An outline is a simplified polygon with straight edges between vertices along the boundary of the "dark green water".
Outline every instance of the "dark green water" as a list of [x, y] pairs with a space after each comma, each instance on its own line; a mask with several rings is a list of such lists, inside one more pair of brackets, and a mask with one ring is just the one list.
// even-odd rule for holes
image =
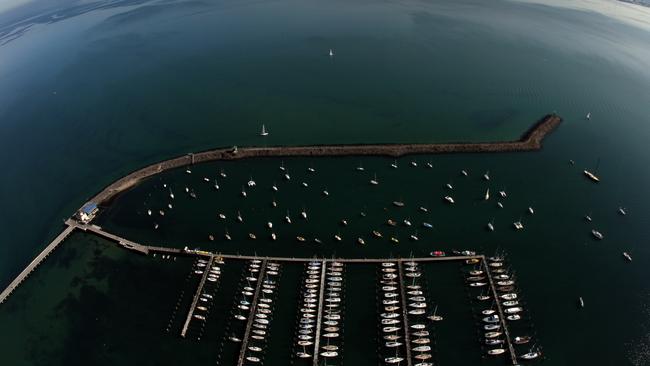
[[[144, 204], [154, 205], [156, 181], [147, 182], [130, 193], [102, 219], [105, 226], [142, 241], [170, 245], [204, 246], [214, 250], [304, 255], [310, 253], [368, 256], [423, 254], [434, 248], [506, 249], [512, 257], [550, 364], [647, 364], [649, 340], [647, 267], [648, 257], [648, 167], [650, 53], [647, 26], [621, 21], [631, 13], [647, 23], [644, 13], [613, 5], [591, 12], [509, 1], [276, 1], [272, 2], [186, 1], [100, 1], [80, 3], [72, 0], [53, 3], [41, 1], [10, 10], [0, 7], [0, 158], [4, 171], [0, 186], [0, 236], [0, 282], [7, 283], [62, 228], [57, 224], [102, 187], [138, 167], [173, 156], [217, 146], [373, 142], [414, 142], [513, 139], [544, 114], [556, 110], [566, 122], [550, 137], [541, 153], [416, 157], [419, 162], [433, 161], [434, 170], [406, 168], [410, 158], [400, 161], [399, 175], [388, 167], [389, 159], [364, 159], [365, 176], [353, 171], [359, 159], [290, 159], [292, 187], [282, 187], [277, 197], [284, 210], [271, 213], [268, 186], [273, 180], [282, 185], [276, 161], [246, 161], [229, 165], [223, 202], [200, 178], [215, 173], [216, 166], [197, 167], [191, 177], [175, 171], [166, 176], [176, 188], [177, 201], [155, 234], [143, 213]], [[263, 224], [272, 216], [282, 242], [207, 243], [207, 234], [224, 229], [215, 219], [217, 209], [246, 211], [246, 227], [228, 227], [239, 238], [252, 230], [266, 238]], [[429, 204], [434, 231], [419, 230], [420, 242], [408, 242], [409, 231], [401, 227], [399, 247], [371, 240], [368, 232], [391, 216], [421, 222], [417, 205]], [[351, 218], [345, 240], [363, 234], [369, 242], [365, 249], [351, 243], [299, 246], [293, 235], [328, 237], [337, 231], [340, 215]], [[493, 177], [492, 196], [502, 186], [510, 193], [503, 210], [479, 201], [486, 187], [476, 176], [488, 169]], [[50, 301], [24, 303], [38, 308], [26, 315], [37, 319], [67, 294], [52, 285], [32, 293]], [[58, 330], [42, 331], [12, 319], [19, 335], [3, 335], [11, 340], [28, 339], [43, 348], [35, 333], [55, 340]], [[243, 204], [237, 194], [251, 173], [260, 185]], [[602, 242], [592, 242], [583, 215], [591, 211], [595, 226], [606, 235]], [[440, 200], [446, 183], [453, 180], [456, 207], [445, 207]], [[589, 185], [579, 173], [584, 168], [595, 169], [597, 158], [601, 185]], [[312, 163], [319, 171], [307, 192], [297, 185]], [[191, 183], [200, 195], [197, 202], [186, 201], [181, 187]], [[285, 207], [291, 209], [296, 232], [281, 227]], [[366, 182], [375, 170], [382, 184], [373, 192]], [[311, 225], [299, 222], [297, 209], [308, 208]], [[78, 318], [77, 328], [92, 327], [91, 313]], [[408, 203], [402, 214], [389, 205], [399, 197]], [[521, 233], [510, 230], [512, 222], [522, 216], [525, 228]], [[266, 140], [256, 135], [262, 122], [272, 131]], [[576, 296], [584, 296], [587, 307], [579, 313], [575, 310]], [[317, 194], [324, 184], [333, 193], [329, 202]], [[176, 299], [158, 305], [141, 293], [143, 305], [170, 306]], [[494, 216], [497, 230], [489, 235], [483, 227]], [[630, 250], [635, 262], [624, 264], [619, 253]], [[55, 351], [42, 359], [62, 360], [68, 355]], [[3, 341], [2, 350], [28, 350]], [[626, 218], [615, 213], [618, 205], [629, 208]], [[136, 352], [111, 355], [116, 363]], [[463, 167], [472, 173], [465, 181], [457, 175]], [[169, 276], [183, 282], [185, 268]], [[537, 214], [529, 219], [524, 210], [533, 205]], [[36, 286], [40, 270], [25, 286]], [[76, 267], [73, 272], [83, 280], [86, 272]], [[155, 319], [143, 327], [159, 330]], [[361, 209], [369, 212], [363, 220], [356, 215]], [[196, 359], [214, 361], [208, 353]], [[591, 110], [591, 122], [583, 118]], [[176, 359], [163, 353], [161, 359]]]

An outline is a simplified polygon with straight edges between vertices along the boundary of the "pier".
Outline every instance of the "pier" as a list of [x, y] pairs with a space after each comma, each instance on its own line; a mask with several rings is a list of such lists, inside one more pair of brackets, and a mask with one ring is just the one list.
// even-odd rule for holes
[[232, 148], [222, 148], [201, 152], [188, 154], [147, 166], [119, 179], [108, 186], [88, 201], [99, 205], [106, 205], [114, 197], [120, 193], [129, 189], [142, 180], [165, 171], [204, 162], [224, 160], [235, 160], [249, 158], [276, 157], [356, 156], [379, 156], [398, 157], [411, 154], [472, 153], [532, 151], [541, 149], [543, 139], [561, 124], [562, 118], [555, 114], [548, 114], [534, 124], [518, 140], [512, 141], [467, 143], [468, 142], [446, 143], [392, 144], [325, 145], [303, 146], [241, 147], [236, 150]]
[[491, 272], [486, 260], [485, 256], [481, 256], [481, 262], [487, 276], [494, 300], [496, 304], [501, 324], [503, 328], [506, 339], [509, 354], [513, 365], [518, 365], [516, 353], [513, 346], [510, 335], [509, 331], [499, 297], [495, 286], [492, 277]]
[[260, 265], [260, 269], [256, 287], [253, 298], [251, 304], [247, 321], [238, 358], [237, 365], [242, 366], [244, 363], [246, 353], [248, 345], [249, 337], [252, 325], [255, 317], [259, 295], [262, 285], [266, 268], [267, 260], [262, 260]]
[[44, 259], [48, 257], [75, 228], [75, 227], [68, 225], [61, 233], [30, 262], [27, 266], [0, 294], [0, 304], [2, 304], [15, 289], [39, 266]]
[[198, 285], [191, 305], [189, 310], [183, 327], [181, 331], [181, 337], [185, 337], [186, 334], [200, 296], [202, 292], [204, 286], [209, 273], [209, 270], [213, 263], [215, 257], [211, 256], [207, 263], [206, 268], [203, 272], [202, 277]]
[[326, 265], [328, 260], [321, 260], [321, 275], [319, 293], [318, 311], [317, 313], [315, 337], [314, 343], [313, 366], [318, 366], [320, 343], [323, 312], [323, 306], [325, 287], [325, 277], [327, 270]]
[[398, 267], [398, 280], [400, 289], [401, 305], [402, 314], [404, 330], [404, 335], [406, 355], [406, 366], [411, 366], [412, 365], [410, 336], [409, 329], [407, 305], [406, 296], [405, 289], [404, 291], [403, 261], [397, 261]]

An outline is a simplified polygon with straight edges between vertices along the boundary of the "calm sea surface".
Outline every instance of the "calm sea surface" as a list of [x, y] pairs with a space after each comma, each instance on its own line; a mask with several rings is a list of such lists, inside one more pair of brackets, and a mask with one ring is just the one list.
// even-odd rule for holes
[[[548, 364], [648, 365], [650, 341], [648, 268], [650, 158], [646, 147], [650, 137], [650, 20], [635, 12], [644, 24], [621, 21], [633, 10], [614, 2], [594, 12], [512, 1], [215, 1], [68, 1], [53, 3], [42, 1], [7, 10], [0, 6], [0, 143], [4, 179], [0, 180], [0, 284], [7, 284], [62, 227], [59, 223], [102, 187], [135, 169], [163, 159], [216, 146], [396, 142], [481, 141], [515, 139], [542, 115], [556, 110], [565, 120], [540, 152], [516, 154], [425, 156], [400, 158], [398, 170], [390, 169], [390, 158], [284, 159], [293, 179], [285, 183], [278, 169], [280, 160], [253, 160], [196, 166], [190, 176], [179, 169], [154, 178], [127, 192], [99, 220], [110, 230], [147, 243], [259, 254], [368, 256], [423, 255], [434, 249], [507, 250], [519, 279]], [[215, 321], [199, 345], [162, 333], [185, 282], [192, 262], [160, 263], [154, 259], [128, 255], [95, 238], [75, 235], [0, 310], [3, 364], [214, 364], [226, 323]], [[440, 364], [473, 364], [480, 356], [468, 303], [454, 307], [464, 296], [459, 269], [442, 267], [427, 275], [432, 294], [438, 284], [453, 320], [440, 326]], [[359, 317], [359, 326], [375, 326], [363, 306], [374, 307], [375, 267], [348, 269], [348, 317]], [[347, 364], [370, 362], [348, 352], [353, 345], [363, 354], [374, 354], [374, 343], [362, 341], [363, 332], [348, 326], [352, 345], [346, 345]], [[286, 268], [281, 297], [292, 307], [301, 268]], [[399, 237], [399, 246], [371, 239], [371, 229]], [[269, 356], [284, 365], [287, 345], [278, 340]], [[580, 175], [583, 168], [595, 169], [603, 182], [594, 186]], [[157, 212], [169, 203], [163, 184], [173, 187], [176, 198], [163, 218]], [[258, 184], [244, 201], [238, 193], [251, 176]], [[454, 207], [443, 205], [446, 182], [453, 184]], [[389, 229], [384, 221], [410, 219], [414, 226]], [[272, 221], [281, 240], [271, 243], [265, 222]], [[298, 245], [295, 235], [321, 239], [326, 243]], [[509, 193], [498, 210], [495, 199], [501, 188]], [[604, 241], [592, 241], [590, 229], [603, 231]], [[289, 308], [277, 316], [291, 323], [294, 312]], [[223, 291], [235, 291], [239, 270], [234, 267], [232, 285]], [[262, 123], [272, 132], [266, 139], [257, 135]], [[228, 243], [221, 240], [226, 229], [239, 241]], [[290, 228], [281, 222], [288, 209], [294, 223]], [[219, 193], [202, 178], [219, 179]], [[232, 220], [238, 209], [246, 219], [242, 225]], [[512, 222], [521, 219], [525, 230], [512, 231]], [[364, 248], [352, 243], [360, 235], [369, 242]], [[381, 184], [375, 188], [367, 184], [375, 172]], [[623, 250], [632, 253], [633, 264], [622, 261]], [[408, 204], [400, 211], [390, 204], [396, 199]], [[330, 237], [340, 231], [345, 240], [334, 244]], [[488, 169], [493, 179], [488, 184], [479, 178]], [[585, 298], [586, 308], [576, 309], [577, 296]], [[197, 192], [195, 201], [184, 193], [185, 186]], [[484, 230], [489, 220], [495, 220], [495, 233]], [[480, 201], [489, 186], [493, 200]], [[301, 209], [307, 210], [309, 222], [299, 220]], [[424, 220], [433, 224], [433, 231], [419, 227]], [[618, 206], [627, 207], [628, 216], [618, 215]], [[222, 181], [217, 174], [222, 167], [229, 175]], [[245, 239], [250, 231], [259, 236], [257, 241]], [[319, 192], [326, 188], [332, 194], [325, 200]], [[228, 216], [224, 223], [216, 218], [220, 211]], [[274, 195], [269, 186], [275, 182], [280, 190]], [[428, 206], [429, 214], [418, 212], [418, 206]], [[142, 348], [134, 349], [135, 339], [143, 340]], [[344, 228], [338, 222], [344, 217], [351, 222]], [[453, 350], [463, 344], [474, 351]], [[274, 196], [280, 208], [270, 208]], [[582, 219], [591, 212], [592, 224]]]

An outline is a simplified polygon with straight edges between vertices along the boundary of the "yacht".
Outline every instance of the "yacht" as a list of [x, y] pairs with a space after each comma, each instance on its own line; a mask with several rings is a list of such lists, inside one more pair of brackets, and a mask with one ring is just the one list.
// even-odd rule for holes
[[267, 222], [267, 227], [270, 229], [272, 229], [273, 225], [272, 222]]
[[487, 201], [488, 199], [489, 201], [490, 196], [489, 191], [489, 187], [486, 191], [484, 199]]
[[513, 342], [516, 344], [524, 344], [528, 343], [531, 339], [531, 337], [529, 336], [516, 336], [515, 338], [514, 336]]
[[383, 236], [380, 232], [373, 230], [372, 232], [374, 236], [378, 238], [382, 238]]
[[266, 131], [265, 126], [263, 123], [262, 128], [260, 135], [261, 136], [268, 136], [269, 134], [267, 130]]
[[532, 207], [528, 207], [528, 210], [529, 214], [533, 215], [534, 213], [534, 209]]
[[303, 209], [301, 212], [301, 217], [306, 220], [307, 218], [307, 214], [305, 210]]
[[302, 186], [306, 188], [308, 187], [308, 183], [306, 182], [302, 182]]
[[336, 234], [335, 236], [334, 234], [334, 239], [338, 241], [341, 241], [342, 239], [340, 235]]
[[632, 260], [632, 258], [630, 254], [626, 252], [623, 252], [623, 255], [626, 260], [631, 262]]
[[483, 176], [484, 180], [488, 181], [490, 180], [489, 171], [487, 171]]
[[392, 202], [394, 206], [399, 207], [403, 207], [405, 206], [404, 202], [400, 201], [394, 201]]
[[425, 207], [421, 206], [419, 208], [420, 211], [427, 213], [428, 211], [429, 210]]
[[464, 176], [468, 176], [468, 174], [466, 170], [461, 170], [461, 174]]
[[499, 191], [499, 193], [502, 198], [506, 198], [507, 196], [506, 192], [502, 190], [503, 191]]
[[170, 187], [169, 192], [169, 196], [172, 200], [173, 199], [175, 198], [174, 194], [171, 189]]
[[446, 188], [450, 189], [448, 190], [453, 190], [453, 186], [449, 183], [447, 183], [446, 186]]
[[433, 168], [433, 166], [431, 162], [427, 162], [426, 165], [428, 168]]
[[414, 241], [418, 241], [419, 239], [417, 235], [413, 234], [411, 234], [410, 237], [410, 239]]
[[412, 225], [410, 221], [408, 219], [404, 219], [403, 222], [405, 226], [410, 226]]
[[227, 176], [224, 170], [222, 168], [220, 171], [220, 175], [222, 178], [226, 178]]
[[541, 357], [541, 351], [532, 351], [532, 350], [518, 357], [525, 360], [530, 360], [538, 358], [540, 355]]
[[152, 211], [149, 209], [148, 211], [147, 209], [147, 213], [150, 217], [152, 215]]
[[185, 172], [188, 174], [191, 174], [192, 172], [188, 167]]
[[215, 190], [219, 190], [220, 188], [218, 183], [216, 179], [214, 180], [214, 184], [213, 186]]
[[359, 244], [364, 245], [365, 245], [365, 242], [360, 236], [357, 240]]
[[247, 194], [246, 192], [243, 188], [242, 186], [241, 195], [241, 196], [245, 198], [246, 196], [247, 198]]
[[391, 164], [391, 166], [392, 168], [397, 169], [398, 167], [396, 160]]
[[275, 233], [271, 233], [271, 238], [273, 241], [277, 240], [277, 235]]
[[516, 221], [518, 222], [514, 222], [513, 224], [516, 230], [520, 230], [523, 229], [523, 223], [522, 225], [521, 221]]
[[455, 203], [454, 199], [450, 196], [446, 196], [445, 195], [444, 200], [446, 200], [448, 203], [453, 204]]
[[285, 162], [281, 161], [281, 164], [279, 168], [281, 171], [285, 171], [285, 168], [284, 163]]
[[620, 207], [619, 206], [618, 211], [621, 215], [626, 215], [626, 213], [627, 213], [625, 208], [624, 207]]
[[363, 171], [365, 170], [360, 161], [358, 168], [357, 166], [356, 169], [358, 171]]
[[287, 212], [287, 215], [285, 217], [285, 221], [290, 224], [291, 224], [291, 220], [289, 214], [289, 212]]
[[591, 116], [591, 114], [592, 113], [588, 112], [585, 117], [587, 120], [590, 120]]
[[334, 55], [334, 53], [332, 49], [329, 49], [329, 57], [333, 57]]
[[307, 168], [308, 172], [313, 173], [315, 172], [315, 168], [311, 167], [309, 167]]
[[487, 227], [489, 231], [494, 231], [494, 226], [492, 222], [488, 222]]
[[500, 355], [506, 352], [504, 348], [494, 348], [496, 349], [491, 349], [487, 351], [488, 355]]
[[416, 167], [417, 167], [417, 162], [415, 161], [411, 161], [411, 166]]
[[502, 203], [501, 202], [497, 202], [497, 206], [500, 208], [503, 208], [504, 207]]
[[329, 196], [329, 192], [327, 190], [323, 190], [322, 193], [324, 196]]
[[243, 219], [239, 211], [237, 213], [237, 221], [241, 223], [242, 221], [243, 223]]
[[601, 240], [604, 238], [603, 234], [598, 231], [594, 229], [594, 230], [591, 231], [592, 234], [596, 239]]
[[422, 225], [423, 227], [431, 229], [432, 227], [433, 229], [433, 225], [427, 222], [423, 222]]

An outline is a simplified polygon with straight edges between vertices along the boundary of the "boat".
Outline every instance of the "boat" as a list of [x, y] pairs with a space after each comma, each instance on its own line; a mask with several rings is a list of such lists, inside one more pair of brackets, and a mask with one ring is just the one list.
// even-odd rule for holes
[[333, 57], [334, 55], [334, 53], [332, 49], [329, 49], [329, 57]]
[[263, 123], [262, 128], [260, 135], [261, 136], [268, 136], [269, 134], [267, 130], [266, 131], [265, 126]]
[[380, 232], [373, 230], [372, 232], [374, 236], [378, 238], [382, 238], [383, 236]]
[[250, 233], [248, 234], [250, 239], [254, 240], [256, 239], [256, 235], [252, 233]]
[[417, 162], [415, 161], [411, 161], [411, 166], [416, 167], [417, 167]]
[[623, 207], [619, 207], [618, 210], [619, 214], [624, 215], [628, 214], [627, 213], [625, 208]]
[[359, 171], [363, 171], [365, 170], [360, 161], [359, 166], [356, 167], [356, 170]]
[[429, 210], [425, 207], [421, 206], [419, 208], [420, 211], [427, 213], [428, 211]]
[[365, 245], [365, 242], [360, 236], [357, 240], [358, 243], [362, 245]]
[[497, 206], [500, 208], [503, 208], [504, 207], [502, 203], [501, 202], [497, 202]]
[[379, 183], [377, 179], [376, 173], [375, 175], [374, 173], [374, 178], [370, 180], [370, 184], [374, 185], [378, 185]]
[[468, 174], [466, 170], [461, 170], [461, 175], [466, 176], [468, 176]]
[[444, 251], [437, 250], [429, 253], [431, 257], [442, 257], [446, 255]]
[[427, 222], [423, 222], [422, 225], [424, 227], [429, 229], [433, 228], [433, 225]]
[[528, 343], [531, 339], [531, 337], [529, 336], [517, 336], [513, 338], [513, 343], [518, 344], [524, 344]]
[[528, 207], [528, 210], [529, 214], [533, 215], [534, 213], [534, 209], [532, 207]]
[[410, 226], [413, 224], [409, 221], [411, 220], [405, 219], [404, 218], [403, 222], [405, 226]]
[[501, 339], [495, 339], [491, 338], [493, 339], [486, 339], [485, 342], [486, 345], [497, 345], [502, 344], [505, 342]]
[[399, 243], [399, 240], [398, 239], [394, 237], [390, 237], [390, 240], [395, 243]]
[[322, 194], [327, 197], [328, 195], [329, 197], [329, 194], [328, 189], [327, 191], [326, 189], [322, 191]]
[[341, 241], [342, 239], [340, 235], [336, 234], [335, 236], [334, 234], [334, 239], [337, 241]]
[[491, 180], [490, 179], [489, 172], [488, 170], [483, 176], [483, 179], [487, 181]]
[[324, 351], [326, 352], [322, 352], [319, 354], [323, 357], [330, 358], [339, 356], [337, 351]]
[[584, 308], [585, 304], [583, 298], [581, 297], [579, 297], [579, 306], [582, 308]]
[[587, 120], [590, 120], [591, 116], [591, 114], [592, 113], [588, 112], [585, 117]]
[[[523, 308], [521, 307], [512, 307], [504, 309], [504, 312], [507, 314], [515, 314], [523, 311]], [[581, 297], [580, 299], [582, 299]]]
[[496, 349], [491, 349], [487, 351], [488, 355], [500, 355], [506, 352], [504, 348], [494, 348]]
[[396, 356], [392, 357], [388, 357], [384, 359], [385, 363], [390, 364], [397, 364], [403, 361], [404, 359], [404, 358]]
[[541, 351], [537, 350], [538, 351], [533, 351], [532, 348], [530, 352], [520, 355], [519, 357], [524, 360], [530, 360], [535, 359], [541, 356]]
[[453, 190], [453, 186], [449, 183], [447, 183], [446, 185], [446, 189], [447, 188], [451, 190]]
[[392, 202], [394, 206], [399, 207], [403, 207], [405, 206], [404, 202], [400, 201], [394, 201]]
[[305, 242], [306, 240], [305, 238], [301, 236], [297, 236], [296, 239], [301, 242]]
[[522, 319], [520, 318], [522, 317], [518, 314], [514, 314], [512, 315], [508, 315], [506, 318], [509, 320], [514, 321]]
[[594, 237], [599, 240], [602, 240], [604, 238], [603, 234], [598, 231], [594, 229], [591, 232]]
[[412, 234], [408, 237], [413, 241], [418, 241], [419, 239], [419, 238], [416, 234]]
[[594, 182], [598, 182], [600, 181], [599, 177], [598, 177], [593, 173], [587, 170], [583, 170], [583, 174], [587, 177]]
[[487, 227], [488, 230], [490, 231], [494, 231], [494, 226], [492, 222], [488, 222]]
[[632, 258], [630, 254], [626, 252], [622, 252], [623, 256], [627, 261], [631, 262], [632, 260]]
[[516, 230], [520, 230], [523, 229], [523, 223], [522, 225], [521, 221], [516, 221], [518, 222], [514, 222], [513, 224]]
[[303, 209], [300, 214], [301, 214], [301, 217], [306, 220], [307, 218], [307, 214], [305, 210]]
[[394, 160], [394, 162], [390, 165], [392, 168], [397, 169], [398, 167], [396, 160]]
[[499, 316], [495, 314], [487, 317], [484, 317], [482, 320], [487, 323], [498, 323], [500, 320]]
[[484, 199], [487, 200], [489, 200], [490, 196], [489, 191], [489, 187], [486, 191]]
[[453, 204], [455, 203], [454, 199], [450, 196], [446, 196], [445, 195], [444, 200], [446, 200], [448, 203]]

